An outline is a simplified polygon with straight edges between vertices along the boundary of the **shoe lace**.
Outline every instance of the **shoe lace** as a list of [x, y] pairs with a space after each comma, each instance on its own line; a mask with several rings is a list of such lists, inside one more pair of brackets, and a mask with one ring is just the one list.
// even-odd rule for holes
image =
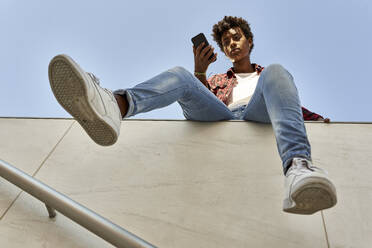
[[101, 87], [100, 84], [100, 79], [93, 74], [94, 73], [87, 72], [87, 73], [91, 79], [105, 91], [111, 95], [112, 93], [112, 91], [106, 88]]
[[305, 167], [312, 171], [314, 171], [314, 170], [309, 164], [307, 160], [303, 159], [302, 161], [301, 159], [301, 164]]
[[99, 85], [100, 85], [100, 79], [93, 74], [94, 73], [87, 72], [87, 73], [93, 81]]

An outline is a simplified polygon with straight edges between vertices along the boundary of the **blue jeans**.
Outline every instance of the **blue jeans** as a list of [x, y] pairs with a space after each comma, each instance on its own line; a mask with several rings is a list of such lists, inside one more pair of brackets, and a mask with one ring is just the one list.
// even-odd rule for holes
[[187, 120], [203, 121], [240, 120], [252, 121], [264, 123], [271, 123], [276, 139], [278, 151], [283, 163], [283, 171], [285, 171], [294, 157], [302, 157], [311, 160], [311, 148], [307, 136], [302, 113], [301, 106], [296, 86], [290, 73], [279, 64], [274, 64], [265, 68], [260, 75], [256, 89], [248, 105], [235, 109], [231, 110], [201, 83], [193, 74], [181, 67], [176, 67], [162, 73], [149, 80], [139, 84], [132, 88], [123, 90], [118, 90], [113, 93], [125, 96], [129, 103], [129, 109], [126, 118], [138, 114], [167, 106], [177, 101], [183, 110], [183, 114]]

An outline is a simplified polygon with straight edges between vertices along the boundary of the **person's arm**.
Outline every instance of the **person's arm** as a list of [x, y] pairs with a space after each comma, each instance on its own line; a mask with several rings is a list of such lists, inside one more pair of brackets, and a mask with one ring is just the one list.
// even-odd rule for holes
[[195, 71], [194, 73], [195, 77], [197, 77], [209, 90], [209, 86], [208, 81], [206, 77], [206, 73], [200, 74], [199, 73]]
[[[194, 74], [209, 90], [209, 85], [206, 77], [206, 73], [209, 65], [217, 60], [217, 53], [215, 53], [214, 52], [214, 48], [210, 45], [202, 49], [204, 45], [204, 43], [203, 43], [196, 48], [193, 45], [194, 61]], [[208, 58], [214, 53], [214, 56], [210, 59]]]

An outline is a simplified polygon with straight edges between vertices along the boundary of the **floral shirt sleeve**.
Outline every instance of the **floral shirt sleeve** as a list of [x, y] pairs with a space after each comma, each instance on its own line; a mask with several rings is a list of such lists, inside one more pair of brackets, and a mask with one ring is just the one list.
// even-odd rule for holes
[[310, 111], [307, 109], [303, 107], [302, 106], [302, 111], [304, 120], [311, 121], [316, 121], [320, 118], [324, 119], [323, 116], [320, 115]]

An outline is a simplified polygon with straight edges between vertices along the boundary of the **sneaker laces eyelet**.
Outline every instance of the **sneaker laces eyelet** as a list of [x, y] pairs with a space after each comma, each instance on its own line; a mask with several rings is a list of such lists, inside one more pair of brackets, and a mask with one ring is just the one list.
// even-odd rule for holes
[[90, 77], [96, 84], [100, 86], [100, 89], [101, 88], [107, 93], [108, 93], [110, 96], [112, 92], [110, 92], [112, 91], [106, 88], [101, 87], [100, 84], [100, 79], [93, 74], [94, 73], [87, 72], [87, 73]]
[[304, 159], [302, 160], [301, 161], [302, 165], [308, 169], [312, 171], [314, 171], [314, 169], [310, 167], [308, 161]]

